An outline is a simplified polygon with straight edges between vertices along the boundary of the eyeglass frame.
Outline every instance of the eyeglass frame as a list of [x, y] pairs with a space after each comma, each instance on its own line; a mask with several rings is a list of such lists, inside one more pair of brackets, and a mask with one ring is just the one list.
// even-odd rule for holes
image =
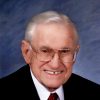
[[[30, 45], [30, 47], [32, 50], [33, 51], [36, 53], [36, 57], [39, 61], [44, 62], [48, 62], [52, 60], [55, 55], [55, 53], [58, 53], [56, 52], [60, 53], [59, 52], [60, 51], [64, 49], [60, 49], [58, 50], [49, 48], [49, 49], [53, 51], [52, 56], [48, 55], [51, 57], [50, 60], [45, 61], [47, 60], [41, 60], [40, 61], [39, 56], [37, 56], [39, 53], [39, 49], [35, 49], [32, 45], [33, 44], [29, 43]], [[72, 61], [68, 61], [64, 62], [61, 57], [61, 56], [58, 55], [60, 60], [65, 63], [71, 63], [75, 61], [77, 54], [77, 48], [74, 50], [72, 50], [76, 52], [73, 52], [72, 56], [73, 54], [73, 60]]]

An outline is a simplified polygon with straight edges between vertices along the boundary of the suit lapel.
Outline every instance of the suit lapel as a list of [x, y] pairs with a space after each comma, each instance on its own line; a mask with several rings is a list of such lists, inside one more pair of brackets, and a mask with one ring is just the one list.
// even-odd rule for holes
[[[23, 88], [24, 97], [30, 100], [40, 100], [36, 89], [33, 81], [30, 73], [30, 69], [29, 65], [27, 65], [23, 67], [21, 71], [23, 72], [20, 72], [20, 75], [18, 75], [22, 77], [21, 81], [22, 79], [22, 84], [20, 88]], [[24, 78], [24, 79], [23, 80], [23, 78]], [[23, 85], [23, 86], [22, 87], [22, 85]]]

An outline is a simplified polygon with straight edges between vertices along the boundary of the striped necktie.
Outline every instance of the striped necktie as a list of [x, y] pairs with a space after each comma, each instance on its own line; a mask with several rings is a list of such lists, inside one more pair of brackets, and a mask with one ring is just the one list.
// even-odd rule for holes
[[58, 97], [57, 93], [51, 93], [48, 99], [49, 100], [57, 100], [58, 98]]

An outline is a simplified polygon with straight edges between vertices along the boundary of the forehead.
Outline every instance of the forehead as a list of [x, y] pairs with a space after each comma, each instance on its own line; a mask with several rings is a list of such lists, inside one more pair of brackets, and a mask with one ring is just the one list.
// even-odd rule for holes
[[33, 43], [34, 45], [39, 47], [42, 46], [46, 46], [51, 47], [57, 49], [59, 49], [67, 46], [71, 47], [69, 46], [74, 46], [75, 40], [74, 32], [75, 32], [72, 26], [71, 25], [56, 23], [51, 23], [47, 24], [42, 24], [38, 25], [35, 32], [37, 33], [34, 35], [33, 41], [32, 45]]

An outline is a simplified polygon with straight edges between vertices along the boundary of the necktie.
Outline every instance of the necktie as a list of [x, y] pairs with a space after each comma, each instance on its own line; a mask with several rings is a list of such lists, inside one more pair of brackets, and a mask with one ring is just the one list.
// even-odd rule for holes
[[49, 100], [57, 100], [58, 96], [57, 93], [51, 93], [48, 99]]

